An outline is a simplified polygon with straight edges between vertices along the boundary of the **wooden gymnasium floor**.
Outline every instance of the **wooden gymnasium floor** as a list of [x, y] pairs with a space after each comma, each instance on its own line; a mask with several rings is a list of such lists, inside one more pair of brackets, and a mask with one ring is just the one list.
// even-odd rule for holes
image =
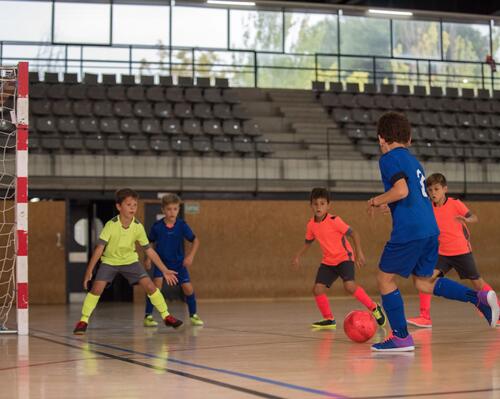
[[[199, 307], [206, 324], [204, 328], [183, 327], [179, 332], [163, 327], [148, 329], [142, 327], [142, 307], [129, 304], [100, 304], [85, 337], [73, 337], [72, 329], [80, 310], [79, 306], [34, 306], [31, 310], [31, 333], [29, 337], [0, 335], [0, 398], [9, 398], [203, 398], [422, 398], [500, 398], [500, 329], [490, 329], [471, 306], [435, 300], [433, 310], [434, 330], [412, 330], [418, 348], [414, 354], [373, 354], [368, 344], [356, 344], [348, 340], [341, 327], [336, 331], [311, 331], [309, 323], [319, 318], [312, 299], [290, 301], [200, 302]], [[345, 313], [360, 306], [352, 299], [336, 299], [331, 302], [338, 320], [342, 320]], [[407, 313], [414, 314], [417, 308], [417, 297], [407, 297]], [[176, 301], [169, 306], [175, 315], [184, 313], [184, 306]]]

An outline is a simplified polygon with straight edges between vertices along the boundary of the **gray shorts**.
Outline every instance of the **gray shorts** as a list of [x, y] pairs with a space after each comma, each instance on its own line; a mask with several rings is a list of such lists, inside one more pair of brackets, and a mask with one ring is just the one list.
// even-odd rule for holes
[[111, 283], [117, 274], [120, 274], [128, 280], [129, 284], [133, 285], [137, 283], [141, 279], [149, 276], [141, 264], [136, 262], [129, 265], [119, 266], [113, 266], [103, 263], [100, 264], [97, 274], [94, 281], [105, 281]]

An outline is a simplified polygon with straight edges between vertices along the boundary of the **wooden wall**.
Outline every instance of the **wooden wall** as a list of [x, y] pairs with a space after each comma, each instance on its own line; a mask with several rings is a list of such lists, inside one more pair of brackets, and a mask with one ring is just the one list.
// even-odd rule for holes
[[[303, 259], [301, 268], [296, 272], [291, 265], [291, 259], [303, 244], [306, 224], [311, 215], [308, 201], [208, 201], [186, 201], [200, 205], [198, 214], [186, 214], [186, 219], [201, 241], [200, 251], [191, 269], [192, 280], [199, 298], [216, 298], [293, 297], [310, 295], [316, 271], [321, 259], [318, 245], [314, 244], [310, 251]], [[375, 278], [379, 258], [385, 242], [389, 237], [391, 220], [390, 216], [377, 215], [374, 219], [367, 216], [364, 201], [340, 201], [332, 203], [332, 213], [339, 215], [355, 229], [360, 232], [368, 266], [357, 273], [357, 279], [371, 295], [377, 293]], [[496, 250], [500, 237], [498, 225], [500, 210], [497, 202], [477, 202], [468, 204], [478, 215], [481, 223], [471, 226], [473, 250], [483, 276], [494, 286], [500, 287], [500, 279]], [[415, 293], [410, 281], [402, 280], [401, 287], [404, 292]], [[337, 283], [329, 292], [333, 295], [344, 295], [341, 285]]]

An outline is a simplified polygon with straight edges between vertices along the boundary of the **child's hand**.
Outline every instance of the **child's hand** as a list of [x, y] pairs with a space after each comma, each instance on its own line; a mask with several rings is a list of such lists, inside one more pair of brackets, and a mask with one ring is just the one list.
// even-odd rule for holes
[[147, 257], [144, 261], [144, 266], [146, 270], [150, 270], [152, 266], [152, 262], [150, 258]]
[[83, 283], [83, 287], [85, 291], [88, 291], [88, 284], [90, 280], [91, 282], [92, 277], [92, 273], [86, 272], [84, 276]]
[[458, 217], [457, 215], [455, 219], [459, 222], [462, 223], [467, 223], [467, 218], [463, 216], [459, 215]]
[[367, 201], [367, 212], [370, 217], [373, 217], [376, 207], [374, 204], [374, 200], [372, 197], [371, 199]]
[[168, 270], [164, 272], [163, 275], [168, 285], [173, 286], [177, 284], [178, 280], [177, 276], [177, 272], [170, 270], [166, 269]]
[[356, 254], [355, 261], [355, 266], [359, 269], [366, 265], [366, 259], [363, 252], [359, 252]]
[[193, 261], [194, 260], [192, 256], [189, 256], [185, 257], [185, 258], [183, 262], [183, 266], [188, 267], [190, 267], [192, 265]]
[[378, 208], [383, 215], [387, 215], [391, 213], [389, 206], [386, 204], [384, 204], [378, 207]]
[[300, 266], [300, 258], [296, 256], [292, 260], [292, 266], [296, 269], [298, 269]]

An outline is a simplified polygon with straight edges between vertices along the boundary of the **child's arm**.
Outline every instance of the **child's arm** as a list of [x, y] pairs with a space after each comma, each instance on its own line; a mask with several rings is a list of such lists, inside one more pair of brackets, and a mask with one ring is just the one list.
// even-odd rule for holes
[[457, 220], [463, 223], [476, 223], [478, 222], [478, 218], [477, 215], [471, 213], [467, 216], [462, 216], [460, 215], [456, 217]]
[[[148, 257], [146, 252], [145, 251], [144, 261], [143, 259], [144, 266], [146, 270], [150, 270], [152, 266], [152, 262], [150, 258]], [[150, 247], [153, 249], [155, 249], [154, 243], [150, 243]]]
[[359, 233], [356, 231], [351, 229], [345, 234], [352, 239], [352, 242], [353, 248], [355, 252], [355, 265], [359, 268], [363, 267], [365, 265], [366, 261], [361, 245], [361, 239]]
[[193, 240], [191, 249], [189, 253], [185, 258], [183, 264], [186, 268], [192, 265], [195, 256], [199, 248], [200, 242], [199, 240], [196, 236], [194, 240]]
[[300, 258], [308, 251], [311, 246], [312, 243], [310, 242], [306, 242], [304, 245], [292, 260], [292, 265], [297, 268], [299, 267], [300, 263]]
[[369, 207], [378, 207], [398, 201], [407, 197], [409, 193], [408, 187], [405, 179], [401, 178], [395, 182], [393, 186], [386, 192], [370, 199], [368, 202]]
[[88, 290], [88, 283], [92, 278], [92, 274], [94, 269], [96, 265], [103, 253], [106, 246], [102, 244], [98, 244], [95, 248], [95, 249], [89, 262], [85, 273], [84, 276], [83, 282], [83, 286], [85, 290]]
[[152, 247], [148, 247], [145, 251], [147, 255], [161, 271], [168, 285], [175, 285], [178, 281], [176, 274], [177, 273], [168, 269], [162, 261], [156, 251]]

